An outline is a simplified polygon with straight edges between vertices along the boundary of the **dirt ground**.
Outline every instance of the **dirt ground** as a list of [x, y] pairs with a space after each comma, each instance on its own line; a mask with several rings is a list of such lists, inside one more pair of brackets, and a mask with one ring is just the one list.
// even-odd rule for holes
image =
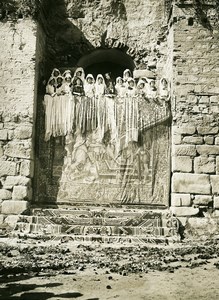
[[168, 245], [108, 245], [95, 243], [91, 244], [81, 244], [74, 242], [61, 242], [9, 239], [0, 239], [0, 299], [4, 300], [11, 299], [40, 300], [77, 299], [83, 300], [112, 299], [136, 300], [145, 299], [219, 299], [219, 285], [218, 281], [219, 271], [219, 245], [216, 241], [197, 243], [184, 243]]

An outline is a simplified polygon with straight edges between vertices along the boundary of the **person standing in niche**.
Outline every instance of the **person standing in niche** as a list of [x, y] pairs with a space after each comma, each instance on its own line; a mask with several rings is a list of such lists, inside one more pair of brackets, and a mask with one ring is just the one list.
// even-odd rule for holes
[[137, 84], [137, 95], [142, 98], [144, 98], [146, 93], [146, 85], [144, 80], [140, 79], [138, 83]]
[[54, 119], [55, 119], [53, 131], [53, 136], [59, 136], [64, 135], [64, 125], [63, 114], [65, 111], [64, 103], [63, 99], [64, 91], [63, 82], [63, 78], [61, 75], [57, 77], [57, 80], [56, 95], [54, 98], [54, 107], [53, 105], [54, 111]]
[[73, 100], [71, 88], [72, 83], [70, 82], [72, 81], [71, 72], [72, 71], [68, 70], [63, 73], [64, 80], [63, 85], [63, 91], [64, 93], [62, 101], [63, 101], [62, 107], [63, 109], [63, 124], [64, 134], [70, 134], [72, 131], [72, 119], [73, 109], [72, 111], [73, 104]]
[[123, 75], [123, 80], [125, 85], [128, 86], [128, 79], [132, 77], [132, 74], [130, 70], [129, 69], [125, 69], [127, 70], [124, 70]]
[[116, 94], [117, 96], [122, 98], [125, 97], [126, 91], [123, 78], [121, 77], [117, 77], [116, 79], [116, 83], [115, 88]]
[[105, 82], [106, 86], [105, 93], [106, 96], [111, 97], [114, 95], [115, 95], [115, 88], [113, 82], [111, 78], [111, 73], [106, 73], [105, 76]]
[[83, 82], [81, 78], [79, 77], [74, 77], [72, 81], [72, 91], [73, 95], [84, 96], [85, 93], [84, 92]]
[[98, 74], [96, 79], [95, 88], [95, 97], [98, 98], [102, 97], [105, 93], [106, 86], [104, 78], [102, 75], [103, 74]]
[[85, 73], [83, 68], [81, 67], [79, 67], [75, 70], [73, 78], [77, 78], [76, 77], [81, 79], [84, 84], [85, 78]]
[[126, 92], [127, 96], [132, 97], [134, 97], [136, 94], [136, 89], [135, 82], [133, 78], [129, 77], [129, 79], [127, 81], [127, 85]]
[[45, 141], [48, 141], [50, 138], [52, 134], [53, 120], [53, 111], [54, 97], [56, 94], [55, 82], [55, 78], [54, 77], [50, 77], [46, 87], [46, 93], [44, 97], [44, 102], [43, 102], [45, 109]]
[[84, 85], [84, 89], [85, 95], [86, 96], [90, 98], [93, 98], [95, 95], [95, 82], [94, 78], [92, 74], [88, 74], [86, 77]]
[[157, 96], [157, 92], [156, 83], [154, 79], [147, 79], [148, 84], [147, 89], [147, 97], [150, 98], [154, 98], [154, 100]]

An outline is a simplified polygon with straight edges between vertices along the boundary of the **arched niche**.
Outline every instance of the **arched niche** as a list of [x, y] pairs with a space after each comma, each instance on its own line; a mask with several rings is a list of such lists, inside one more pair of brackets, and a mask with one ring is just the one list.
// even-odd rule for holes
[[84, 56], [78, 61], [77, 66], [83, 67], [85, 71], [86, 74], [90, 73], [94, 75], [95, 77], [99, 74], [104, 74], [108, 72], [111, 72], [112, 77], [115, 81], [115, 77], [122, 76], [125, 69], [129, 69], [133, 71], [135, 67], [135, 65], [132, 59], [129, 55], [125, 53], [120, 50], [114, 49], [98, 49], [89, 54]]

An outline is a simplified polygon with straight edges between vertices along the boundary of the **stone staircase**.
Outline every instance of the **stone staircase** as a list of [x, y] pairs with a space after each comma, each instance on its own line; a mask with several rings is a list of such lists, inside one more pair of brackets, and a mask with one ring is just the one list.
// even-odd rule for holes
[[65, 239], [83, 241], [97, 241], [106, 243], [117, 242], [128, 242], [145, 243], [150, 242], [161, 243], [165, 243], [171, 240], [180, 241], [179, 230], [179, 223], [177, 219], [170, 214], [168, 210], [148, 210], [140, 208], [135, 209], [131, 208], [74, 207], [68, 208], [32, 208], [30, 215], [20, 215], [17, 221], [13, 233], [20, 236], [43, 237], [54, 240], [61, 240]]

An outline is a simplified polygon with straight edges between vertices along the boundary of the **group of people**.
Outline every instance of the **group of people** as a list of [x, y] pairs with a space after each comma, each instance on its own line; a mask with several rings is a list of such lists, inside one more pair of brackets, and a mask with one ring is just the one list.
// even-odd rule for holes
[[[51, 136], [58, 136], [68, 134], [72, 132], [73, 123], [75, 118], [84, 132], [86, 129], [95, 128], [99, 118], [99, 123], [103, 122], [103, 110], [100, 106], [101, 99], [106, 96], [111, 104], [107, 104], [109, 114], [115, 113], [112, 102], [116, 95], [117, 99], [122, 99], [121, 103], [125, 102], [125, 99], [129, 98], [136, 99], [144, 99], [148, 101], [155, 99], [165, 100], [166, 102], [169, 97], [169, 88], [167, 80], [164, 78], [160, 79], [159, 92], [156, 86], [156, 81], [152, 78], [141, 78], [137, 81], [133, 78], [130, 70], [126, 69], [123, 73], [123, 77], [117, 77], [115, 84], [112, 79], [110, 73], [102, 74], [97, 74], [96, 81], [92, 74], [85, 75], [84, 69], [82, 67], [78, 67], [72, 76], [71, 71], [67, 70], [62, 74], [58, 69], [54, 68], [48, 82], [46, 88], [46, 92], [44, 100], [46, 118], [45, 125], [46, 129], [45, 138], [47, 142]], [[137, 110], [136, 103], [132, 104], [133, 110]], [[98, 117], [96, 111], [99, 106], [99, 112], [102, 116]], [[77, 99], [80, 98], [87, 99], [81, 102]], [[137, 111], [135, 115], [139, 115]], [[112, 124], [113, 128], [116, 124]]]

